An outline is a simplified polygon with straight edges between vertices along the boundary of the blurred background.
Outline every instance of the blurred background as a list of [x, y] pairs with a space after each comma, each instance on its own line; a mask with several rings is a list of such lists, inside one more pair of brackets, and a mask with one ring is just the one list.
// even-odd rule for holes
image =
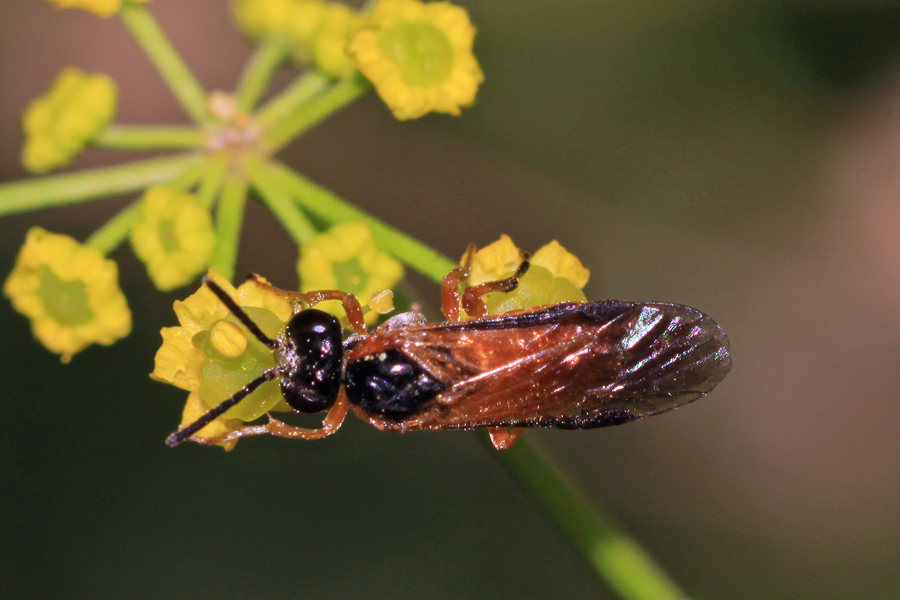
[[[672, 301], [692, 305], [712, 315], [731, 336], [735, 367], [712, 395], [683, 410], [623, 427], [581, 432], [531, 431], [583, 490], [639, 538], [694, 599], [900, 598], [900, 149], [900, 1], [798, 0], [788, 3], [747, 0], [625, 1], [464, 1], [479, 31], [475, 49], [487, 77], [475, 107], [458, 119], [436, 116], [399, 124], [373, 95], [329, 119], [282, 154], [286, 162], [347, 199], [454, 257], [471, 241], [484, 245], [505, 233], [532, 250], [557, 238], [593, 270], [587, 297]], [[65, 365], [32, 340], [28, 322], [0, 301], [2, 399], [7, 415], [0, 441], [0, 585], [6, 598], [550, 598], [610, 598], [578, 556], [520, 493], [471, 433], [388, 435], [350, 419], [338, 436], [314, 443], [253, 438], [230, 453], [194, 446], [168, 450], [162, 442], [179, 421], [185, 393], [149, 380], [161, 327], [175, 325], [171, 304], [194, 289], [160, 295], [126, 245], [114, 254], [136, 323], [133, 334], [113, 347], [93, 347]], [[30, 0], [2, 0], [0, 15], [0, 181], [21, 180], [19, 115], [66, 64], [110, 73], [120, 85], [120, 123], [186, 123], [186, 117], [120, 23]], [[155, 0], [149, 5], [207, 88], [230, 90], [251, 51], [230, 24], [223, 0]], [[0, 277], [6, 278], [27, 229], [34, 224], [83, 239], [130, 200], [122, 198], [0, 219]], [[258, 271], [282, 287], [296, 287], [295, 249], [272, 216], [250, 205], [237, 273]], [[74, 169], [123, 162], [123, 155], [93, 150], [76, 162]], [[423, 298], [437, 307], [439, 288], [414, 278]]]

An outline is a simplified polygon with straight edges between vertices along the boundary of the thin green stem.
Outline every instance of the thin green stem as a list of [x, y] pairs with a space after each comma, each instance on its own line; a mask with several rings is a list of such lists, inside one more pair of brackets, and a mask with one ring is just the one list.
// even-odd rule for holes
[[210, 263], [226, 280], [233, 280], [247, 193], [247, 183], [243, 178], [231, 177], [226, 179], [218, 206], [217, 215], [217, 243]]
[[361, 77], [352, 77], [341, 80], [328, 91], [316, 97], [286, 118], [274, 124], [264, 134], [261, 145], [274, 154], [301, 134], [319, 123], [331, 114], [344, 107], [359, 97], [370, 88], [369, 83]]
[[130, 204], [89, 237], [85, 243], [105, 254], [109, 254], [117, 248], [128, 236], [135, 223], [141, 218], [141, 201], [137, 200]]
[[130, 126], [112, 125], [104, 130], [94, 142], [98, 146], [111, 149], [134, 150], [147, 150], [201, 148], [208, 143], [208, 133], [194, 127], [172, 126], [161, 127], [155, 126]]
[[245, 161], [245, 170], [248, 175], [253, 186], [270, 209], [281, 222], [298, 246], [303, 244], [316, 235], [317, 231], [309, 220], [299, 209], [287, 190], [285, 190], [279, 178], [272, 177], [266, 164], [262, 159], [256, 156], [250, 156]]
[[381, 247], [388, 250], [411, 267], [436, 282], [440, 282], [447, 273], [458, 265], [431, 248], [412, 237], [396, 229], [347, 202], [328, 190], [314, 183], [279, 163], [270, 163], [269, 170], [270, 177], [277, 179], [296, 201], [308, 211], [329, 222], [361, 222], [366, 224]]
[[244, 70], [237, 88], [236, 94], [239, 109], [245, 112], [250, 112], [255, 106], [267, 88], [274, 73], [288, 55], [288, 50], [283, 42], [273, 38], [269, 38], [258, 48]]
[[[111, 219], [87, 239], [86, 244], [93, 247], [105, 254], [111, 253], [127, 238], [136, 222], [140, 219], [141, 199], [133, 202]], [[194, 162], [179, 176], [166, 183], [167, 186], [178, 189], [188, 189], [199, 180], [204, 169], [204, 164], [200, 162]]]
[[205, 109], [206, 93], [146, 6], [125, 2], [119, 14], [123, 22], [160, 73], [176, 97], [194, 121], [198, 123], [204, 123], [209, 119]]
[[493, 455], [524, 493], [536, 503], [579, 551], [600, 579], [605, 582], [624, 600], [683, 600], [687, 597], [645, 550], [586, 499], [530, 438], [522, 437], [508, 450], [495, 451], [486, 434], [480, 436]]
[[146, 160], [115, 166], [4, 184], [0, 184], [0, 216], [92, 200], [134, 191], [178, 177], [199, 158], [194, 153]]
[[315, 71], [307, 71], [278, 95], [262, 107], [256, 114], [255, 119], [258, 125], [264, 129], [270, 129], [277, 123], [287, 118], [312, 99], [324, 91], [330, 84], [330, 80]]
[[207, 161], [205, 171], [202, 176], [198, 195], [201, 205], [210, 211], [222, 187], [228, 168], [231, 158], [230, 153], [226, 151], [222, 151]]

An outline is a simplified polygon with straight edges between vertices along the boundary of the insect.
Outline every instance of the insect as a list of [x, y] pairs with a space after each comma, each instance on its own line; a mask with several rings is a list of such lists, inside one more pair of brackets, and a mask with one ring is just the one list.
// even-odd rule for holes
[[[712, 319], [698, 310], [678, 304], [622, 301], [568, 302], [488, 316], [483, 297], [490, 292], [511, 292], [530, 265], [525, 254], [514, 276], [459, 290], [467, 275], [467, 268], [457, 268], [443, 279], [442, 304], [447, 322], [428, 324], [419, 312], [407, 312], [391, 318], [369, 333], [365, 328], [361, 306], [355, 296], [341, 291], [286, 292], [256, 278], [257, 285], [309, 306], [331, 299], [340, 300], [355, 334], [344, 339], [338, 318], [314, 308], [297, 309], [278, 338], [269, 338], [215, 282], [204, 278], [204, 283], [250, 332], [275, 353], [276, 365], [191, 424], [168, 436], [167, 444], [173, 447], [188, 439], [204, 444], [264, 433], [291, 438], [318, 439], [335, 433], [350, 410], [380, 430], [397, 431], [487, 428], [498, 451], [510, 447], [526, 427], [582, 429], [616, 425], [675, 409], [710, 392], [732, 368], [728, 337]], [[299, 413], [327, 412], [320, 429], [294, 427], [272, 418], [265, 425], [247, 426], [217, 439], [191, 437], [265, 382], [278, 378], [286, 402]], [[460, 306], [473, 320], [461, 321]]]

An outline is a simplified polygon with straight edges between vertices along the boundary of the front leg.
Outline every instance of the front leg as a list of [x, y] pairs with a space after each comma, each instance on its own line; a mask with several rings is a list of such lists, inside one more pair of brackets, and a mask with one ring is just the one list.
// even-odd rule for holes
[[306, 428], [291, 426], [269, 415], [269, 422], [263, 425], [247, 426], [218, 437], [212, 438], [190, 437], [190, 440], [200, 444], [211, 445], [234, 440], [249, 436], [269, 434], [274, 436], [308, 440], [319, 439], [332, 435], [339, 429], [349, 411], [350, 405], [345, 393], [342, 389], [336, 402], [328, 411], [320, 428]]

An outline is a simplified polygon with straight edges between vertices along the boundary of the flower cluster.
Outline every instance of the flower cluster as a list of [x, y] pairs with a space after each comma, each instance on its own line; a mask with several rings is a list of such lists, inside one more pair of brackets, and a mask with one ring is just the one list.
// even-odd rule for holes
[[24, 166], [33, 172], [40, 173], [64, 166], [81, 153], [85, 146], [110, 123], [116, 112], [117, 90], [114, 80], [103, 74], [89, 74], [75, 68], [67, 68], [60, 74], [46, 94], [32, 101], [24, 113], [23, 122], [25, 141], [22, 158]]
[[237, 0], [233, 5], [233, 15], [238, 26], [247, 37], [256, 40], [274, 38], [287, 45], [297, 63], [301, 65], [312, 63], [322, 72], [332, 77], [347, 77], [356, 73], [355, 66], [344, 50], [352, 34], [363, 20], [358, 12], [344, 4], [322, 0]]
[[12, 302], [16, 310], [30, 318], [35, 337], [54, 353], [60, 354], [64, 362], [68, 362], [73, 355], [93, 343], [108, 345], [131, 333], [131, 313], [118, 284], [118, 270], [114, 261], [107, 259], [97, 250], [80, 244], [68, 236], [54, 234], [36, 226], [28, 232], [25, 243], [18, 255], [14, 269], [4, 284], [3, 292]]
[[288, 46], [298, 64], [313, 63], [322, 72], [332, 77], [348, 77], [359, 71], [373, 83], [379, 95], [399, 120], [414, 119], [431, 112], [459, 115], [461, 108], [473, 105], [478, 87], [485, 78], [472, 51], [475, 31], [465, 10], [447, 2], [423, 3], [417, 0], [379, 0], [370, 14], [362, 16], [343, 4], [318, 0], [237, 0], [233, 6], [233, 13], [240, 29], [253, 40], [276, 39]]
[[[541, 248], [531, 256], [529, 269], [520, 279], [517, 288], [510, 293], [488, 293], [484, 299], [490, 314], [498, 314], [515, 310], [570, 301], [580, 302], [586, 299], [582, 290], [589, 278], [589, 272], [582, 264], [579, 259], [554, 240]], [[469, 287], [490, 281], [505, 279], [513, 275], [522, 261], [522, 252], [507, 235], [503, 235], [499, 240], [477, 251], [471, 261], [468, 278], [465, 283]], [[467, 256], [463, 256], [460, 264], [465, 266]]]
[[131, 243], [135, 253], [147, 266], [149, 276], [159, 290], [166, 291], [180, 287], [192, 281], [207, 268], [216, 240], [210, 213], [202, 206], [197, 196], [168, 187], [160, 186], [149, 189], [142, 198], [140, 219], [131, 230]]
[[461, 107], [468, 107], [474, 102], [477, 89], [483, 79], [482, 71], [472, 52], [475, 31], [465, 9], [443, 2], [424, 4], [416, 0], [381, 0], [353, 39], [348, 49], [356, 60], [359, 69], [375, 86], [379, 95], [399, 119], [415, 119], [429, 112], [439, 112], [459, 116]]
[[101, 17], [108, 18], [118, 13], [121, 9], [123, 5], [129, 2], [140, 3], [146, 3], [150, 0], [47, 0], [52, 4], [60, 8], [72, 8], [85, 10], [93, 13]]

